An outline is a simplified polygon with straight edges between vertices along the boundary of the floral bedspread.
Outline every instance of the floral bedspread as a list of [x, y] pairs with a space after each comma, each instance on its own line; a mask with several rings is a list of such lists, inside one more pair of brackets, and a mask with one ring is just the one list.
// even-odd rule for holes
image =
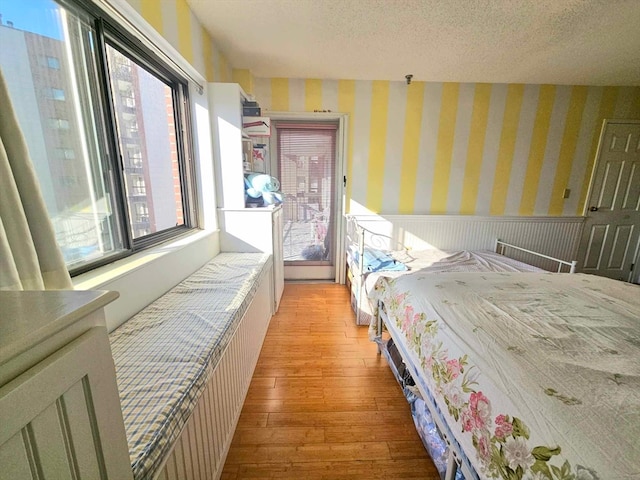
[[[392, 257], [407, 266], [411, 272], [415, 272], [419, 270], [423, 273], [466, 272], [544, 272], [541, 269], [494, 252], [488, 251], [444, 251], [436, 249], [417, 251], [400, 251], [388, 252]], [[366, 274], [366, 279], [364, 287], [367, 294], [372, 291], [377, 280], [381, 276], [393, 278], [406, 274], [406, 271], [380, 271]], [[367, 325], [375, 315], [375, 304], [371, 305], [366, 301], [361, 304], [360, 316], [366, 319], [361, 322]]]
[[451, 273], [432, 275], [417, 272], [396, 278], [379, 278], [370, 297], [384, 302], [389, 319], [387, 327], [396, 341], [405, 344], [413, 362], [424, 374], [423, 381], [432, 392], [450, 428], [481, 478], [491, 479], [616, 480], [640, 479], [640, 287], [604, 278], [581, 274]]

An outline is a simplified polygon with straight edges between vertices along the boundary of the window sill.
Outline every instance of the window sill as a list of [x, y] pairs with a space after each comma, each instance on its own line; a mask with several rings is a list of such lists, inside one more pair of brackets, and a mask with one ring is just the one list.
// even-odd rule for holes
[[219, 232], [219, 230], [199, 230], [185, 235], [177, 239], [173, 239], [114, 262], [95, 269], [72, 278], [75, 290], [88, 290], [104, 288], [105, 285], [140, 269], [164, 256], [182, 249], [202, 240], [211, 235]]

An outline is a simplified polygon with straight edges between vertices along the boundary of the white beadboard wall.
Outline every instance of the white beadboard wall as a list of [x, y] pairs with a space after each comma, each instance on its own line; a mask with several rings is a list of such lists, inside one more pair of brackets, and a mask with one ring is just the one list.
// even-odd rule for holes
[[[444, 250], [494, 250], [496, 239], [568, 261], [575, 260], [584, 219], [580, 217], [506, 217], [484, 216], [434, 215], [356, 215], [359, 224], [372, 232], [389, 237], [381, 244], [378, 240], [377, 247], [395, 249], [403, 246], [418, 250], [433, 248]], [[546, 262], [538, 263], [526, 257], [515, 257], [544, 268], [551, 268]]]
[[243, 405], [271, 318], [272, 298], [272, 275], [270, 271], [264, 274], [262, 282], [245, 314], [236, 329], [211, 375], [206, 386], [182, 432], [173, 447], [159, 473], [153, 477], [157, 480], [180, 480], [184, 479], [203, 480], [215, 480], [220, 478]]

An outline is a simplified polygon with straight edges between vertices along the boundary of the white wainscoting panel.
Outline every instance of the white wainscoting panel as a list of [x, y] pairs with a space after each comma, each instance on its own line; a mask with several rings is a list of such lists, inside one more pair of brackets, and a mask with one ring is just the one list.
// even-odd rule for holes
[[220, 478], [226, 458], [269, 323], [272, 310], [272, 276], [269, 272], [263, 276], [263, 280], [247, 310], [214, 370], [197, 405], [168, 457], [164, 466], [155, 478], [164, 480], [212, 480]]
[[0, 480], [76, 479], [108, 480], [113, 479], [129, 480], [133, 478], [127, 448], [126, 436], [122, 420], [112, 359], [105, 327], [94, 327], [33, 366], [16, 378], [0, 388]]
[[[359, 224], [377, 235], [369, 236], [369, 241], [380, 248], [395, 249], [406, 247], [417, 250], [436, 248], [443, 250], [494, 250], [496, 239], [568, 261], [575, 259], [584, 219], [580, 217], [512, 217], [444, 215], [356, 215]], [[536, 261], [523, 256], [515, 256], [507, 252], [511, 256], [543, 268], [552, 267], [544, 262]]]

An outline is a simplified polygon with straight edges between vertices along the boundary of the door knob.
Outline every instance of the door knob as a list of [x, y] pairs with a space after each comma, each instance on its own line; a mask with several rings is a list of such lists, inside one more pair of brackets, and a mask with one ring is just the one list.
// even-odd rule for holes
[[591, 208], [590, 206], [590, 211], [594, 212], [598, 211], [598, 207], [592, 206]]

